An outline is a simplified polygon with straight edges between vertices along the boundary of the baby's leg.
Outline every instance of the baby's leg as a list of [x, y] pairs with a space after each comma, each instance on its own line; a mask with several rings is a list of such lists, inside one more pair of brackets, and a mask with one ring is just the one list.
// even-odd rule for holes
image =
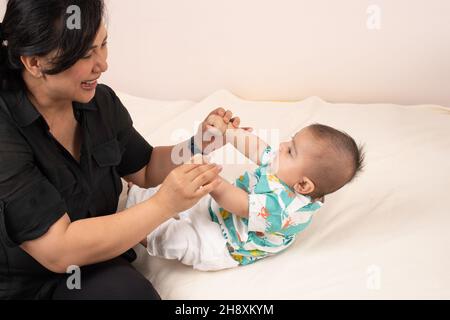
[[209, 212], [209, 208], [211, 197], [207, 196], [198, 203], [196, 212], [192, 212], [190, 216], [192, 227], [197, 236], [199, 256], [193, 268], [204, 271], [215, 271], [234, 267], [238, 266], [238, 262], [233, 259], [229, 253], [226, 243], [227, 242], [223, 235], [219, 225], [212, 220]]
[[129, 208], [150, 198], [158, 191], [160, 187], [149, 188], [147, 189], [141, 188], [136, 185], [133, 184], [129, 190], [128, 192], [128, 196], [126, 204], [126, 208]]
[[192, 226], [190, 218], [186, 217], [180, 220], [171, 219], [162, 224], [147, 236], [147, 250], [150, 255], [170, 259], [176, 259], [187, 265], [195, 265], [199, 258], [199, 248], [198, 237]]
[[200, 200], [198, 204], [183, 213], [181, 220], [170, 219], [153, 231], [147, 238], [147, 250], [150, 255], [161, 257], [168, 259], [176, 259], [187, 265], [191, 265], [196, 269], [204, 271], [212, 271], [235, 267], [239, 264], [229, 255], [226, 245], [226, 241], [223, 236], [221, 231], [219, 225], [212, 221], [209, 214], [209, 195]]
[[[152, 188], [148, 188], [148, 189], [141, 188], [133, 184], [129, 189], [128, 191], [128, 195], [127, 199], [126, 206], [125, 206], [127, 209], [152, 197], [159, 190], [160, 186]], [[182, 212], [178, 214], [180, 215], [173, 218], [178, 219], [180, 218], [178, 217], [183, 217], [187, 215], [189, 211], [189, 210]]]

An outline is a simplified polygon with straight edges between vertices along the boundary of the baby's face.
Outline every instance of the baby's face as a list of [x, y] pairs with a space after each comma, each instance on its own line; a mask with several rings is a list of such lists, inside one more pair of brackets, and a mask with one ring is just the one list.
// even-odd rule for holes
[[312, 165], [309, 155], [311, 150], [314, 146], [314, 138], [311, 133], [309, 133], [307, 129], [303, 129], [295, 134], [290, 141], [282, 142], [279, 147], [279, 149], [272, 167], [279, 178], [290, 186], [292, 186], [301, 180], [308, 165]]

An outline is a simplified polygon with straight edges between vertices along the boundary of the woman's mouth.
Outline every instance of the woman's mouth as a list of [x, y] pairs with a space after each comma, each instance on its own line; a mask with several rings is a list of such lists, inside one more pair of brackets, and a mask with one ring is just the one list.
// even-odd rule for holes
[[81, 85], [82, 89], [90, 91], [90, 90], [94, 90], [96, 88], [97, 84], [97, 80], [93, 80], [91, 81], [85, 81], [81, 83]]

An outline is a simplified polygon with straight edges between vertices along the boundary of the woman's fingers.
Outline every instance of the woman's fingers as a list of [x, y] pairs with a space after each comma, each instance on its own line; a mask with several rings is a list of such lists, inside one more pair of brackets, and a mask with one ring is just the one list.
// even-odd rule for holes
[[199, 165], [194, 169], [188, 172], [186, 176], [188, 179], [188, 181], [189, 183], [195, 180], [197, 177], [210, 170], [217, 167], [217, 165], [215, 164], [203, 164]]
[[221, 107], [220, 107], [216, 109], [211, 112], [208, 116], [209, 118], [209, 116], [214, 114], [218, 115], [222, 117], [225, 115], [225, 109]]
[[227, 110], [223, 118], [224, 122], [227, 124], [229, 123], [232, 118], [233, 115], [231, 111], [229, 110]]
[[193, 158], [192, 157], [191, 162], [189, 162], [180, 166], [179, 169], [180, 171], [184, 173], [188, 173], [202, 165], [203, 164], [194, 162]]
[[232, 111], [228, 110], [223, 109], [225, 108], [219, 107], [211, 112], [208, 116], [204, 122], [206, 123], [206, 120], [212, 115], [217, 115], [221, 117], [225, 123], [226, 124], [231, 123], [237, 128], [239, 127], [240, 121], [239, 117], [237, 117], [233, 118], [233, 114]]
[[[171, 172], [166, 178], [157, 193], [161, 203], [165, 203], [172, 213], [180, 212], [193, 206], [199, 199], [199, 195], [205, 194], [211, 190], [212, 190], [212, 186], [218, 184], [212, 184], [213, 181], [218, 179], [221, 168], [214, 164], [185, 164], [171, 171]], [[196, 192], [200, 189], [207, 188], [201, 193]]]
[[198, 189], [207, 185], [213, 181], [218, 178], [218, 176], [222, 169], [223, 168], [219, 166], [215, 166], [200, 174], [193, 180], [192, 185], [195, 192]]
[[224, 131], [226, 130], [226, 125], [224, 124], [218, 124], [217, 126], [213, 126], [209, 125], [206, 126], [206, 129], [209, 134], [210, 135], [205, 136], [205, 138], [210, 138], [211, 135], [213, 137], [218, 136], [222, 136]]
[[210, 183], [199, 188], [195, 193], [196, 197], [201, 198], [211, 192], [220, 185], [222, 181], [220, 177]]
[[238, 117], [234, 117], [236, 118], [233, 118], [230, 120], [232, 124], [235, 128], [239, 128], [240, 122], [240, 118]]

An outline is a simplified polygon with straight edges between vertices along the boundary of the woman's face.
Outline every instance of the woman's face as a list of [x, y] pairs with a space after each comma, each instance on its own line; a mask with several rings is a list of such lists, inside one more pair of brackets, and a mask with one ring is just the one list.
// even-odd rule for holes
[[66, 100], [75, 101], [83, 103], [87, 103], [94, 97], [98, 80], [102, 73], [106, 71], [108, 67], [107, 60], [108, 53], [107, 44], [107, 31], [105, 25], [102, 24], [90, 49], [83, 58], [79, 60], [70, 68], [56, 75], [46, 75], [44, 82], [45, 89], [50, 99], [57, 101]]

